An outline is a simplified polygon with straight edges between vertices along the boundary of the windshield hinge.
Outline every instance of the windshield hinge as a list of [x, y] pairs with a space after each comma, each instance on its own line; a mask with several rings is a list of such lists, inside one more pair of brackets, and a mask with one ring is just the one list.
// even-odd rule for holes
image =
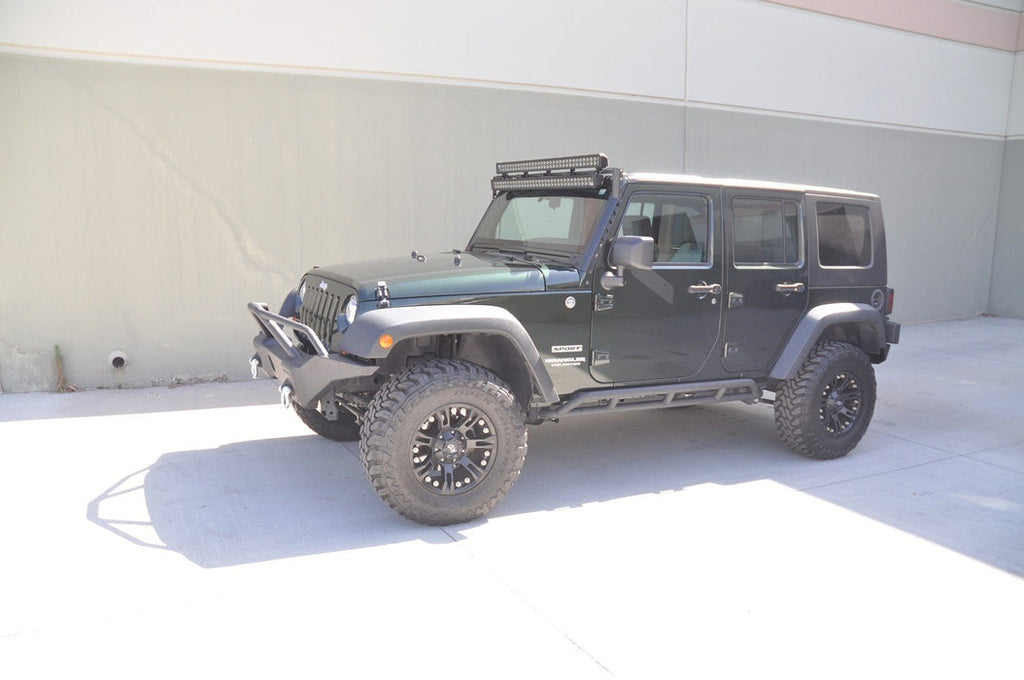
[[386, 281], [378, 281], [376, 291], [377, 308], [386, 308], [390, 307], [390, 302], [389, 293]]

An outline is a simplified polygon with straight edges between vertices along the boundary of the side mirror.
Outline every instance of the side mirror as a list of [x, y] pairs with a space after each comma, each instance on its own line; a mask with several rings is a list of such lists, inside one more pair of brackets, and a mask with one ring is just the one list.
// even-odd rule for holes
[[612, 242], [609, 255], [609, 263], [614, 271], [605, 271], [600, 279], [601, 286], [606, 290], [610, 291], [623, 286], [625, 282], [624, 271], [629, 268], [640, 270], [649, 270], [653, 269], [654, 251], [654, 241], [652, 237], [631, 235], [624, 235], [617, 238]]
[[612, 242], [609, 261], [612, 266], [644, 270], [652, 270], [654, 258], [654, 239], [648, 236], [623, 235], [617, 238]]

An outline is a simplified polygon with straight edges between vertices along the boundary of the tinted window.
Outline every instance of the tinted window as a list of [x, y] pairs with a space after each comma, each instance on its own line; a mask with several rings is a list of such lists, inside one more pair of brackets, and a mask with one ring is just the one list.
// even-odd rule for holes
[[672, 195], [637, 194], [630, 199], [621, 222], [619, 234], [649, 236], [655, 241], [655, 262], [683, 264], [702, 264], [710, 262], [709, 233], [709, 203], [705, 197]]
[[869, 212], [866, 206], [835, 203], [817, 203], [817, 220], [819, 251], [819, 261], [822, 266], [841, 267], [870, 267], [872, 258], [871, 235]]
[[732, 203], [734, 250], [734, 260], [736, 264], [749, 266], [784, 265], [797, 265], [801, 260], [801, 230], [797, 203], [788, 200], [760, 198], [735, 198]]

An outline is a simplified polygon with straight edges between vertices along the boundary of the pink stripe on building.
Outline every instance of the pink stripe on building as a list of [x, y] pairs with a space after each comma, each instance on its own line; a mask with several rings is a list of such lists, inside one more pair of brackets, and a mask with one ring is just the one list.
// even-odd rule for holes
[[853, 3], [848, 0], [768, 0], [774, 3], [886, 27], [964, 43], [1013, 52], [1024, 50], [1024, 15], [1018, 12], [962, 3], [949, 0], [861, 0]]

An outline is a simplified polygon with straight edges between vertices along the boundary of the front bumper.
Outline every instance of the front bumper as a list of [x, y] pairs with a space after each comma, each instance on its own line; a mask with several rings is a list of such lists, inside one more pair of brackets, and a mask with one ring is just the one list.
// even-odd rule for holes
[[[291, 398], [303, 408], [313, 408], [324, 395], [333, 389], [337, 383], [367, 378], [378, 370], [376, 365], [355, 360], [336, 354], [330, 354], [318, 336], [310, 327], [295, 320], [270, 312], [266, 303], [250, 302], [248, 307], [261, 331], [254, 339], [255, 354], [250, 361], [255, 375], [257, 368], [281, 383], [282, 389], [291, 388]], [[309, 354], [301, 349], [294, 335], [296, 331], [301, 332], [314, 347], [316, 354]]]

